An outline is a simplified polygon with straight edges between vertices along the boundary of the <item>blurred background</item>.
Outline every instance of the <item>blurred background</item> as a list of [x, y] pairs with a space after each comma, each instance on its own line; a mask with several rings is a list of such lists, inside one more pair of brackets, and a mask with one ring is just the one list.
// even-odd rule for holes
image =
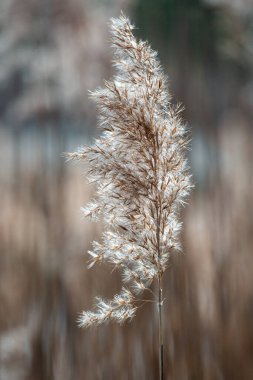
[[108, 27], [110, 17], [119, 15], [121, 8], [138, 27], [136, 35], [149, 41], [159, 56], [170, 81], [170, 90], [176, 100], [186, 105], [183, 115], [192, 130], [192, 147], [189, 156], [194, 177], [195, 189], [183, 213], [184, 227], [182, 235], [184, 254], [174, 254], [164, 280], [165, 360], [165, 380], [253, 380], [253, 135], [252, 131], [253, 103], [253, 4], [250, 0], [0, 0], [0, 200], [0, 380], [111, 380], [158, 379], [157, 309], [152, 304], [142, 307], [133, 322], [122, 327], [112, 324], [88, 331], [77, 328], [76, 320], [80, 311], [92, 307], [96, 295], [110, 297], [120, 289], [120, 276], [105, 265], [87, 271], [87, 252], [93, 239], [99, 237], [102, 227], [80, 218], [80, 209], [91, 197], [94, 189], [87, 185], [82, 165], [65, 163], [61, 152], [73, 151], [82, 144], [90, 144], [97, 133], [95, 108], [87, 94], [113, 75]]

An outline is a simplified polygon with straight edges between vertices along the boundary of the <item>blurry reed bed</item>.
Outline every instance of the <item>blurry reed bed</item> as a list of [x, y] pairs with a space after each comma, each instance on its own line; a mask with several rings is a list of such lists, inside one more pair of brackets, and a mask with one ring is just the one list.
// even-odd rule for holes
[[[165, 302], [166, 330], [165, 352], [166, 378], [176, 380], [252, 379], [253, 336], [252, 325], [253, 309], [252, 278], [253, 274], [252, 165], [253, 152], [252, 133], [241, 115], [232, 114], [224, 117], [214, 137], [210, 131], [225, 109], [237, 107], [252, 121], [252, 45], [249, 1], [210, 0], [183, 2], [166, 1], [116, 0], [105, 1], [81, 0], [70, 1], [2, 0], [0, 4], [0, 54], [1, 58], [0, 81], [1, 104], [0, 109], [0, 192], [1, 200], [0, 225], [0, 380], [103, 379], [154, 379], [158, 369], [158, 358], [153, 350], [157, 343], [153, 316], [156, 312], [151, 305], [145, 306], [137, 315], [135, 323], [122, 328], [112, 324], [95, 330], [83, 331], [77, 328], [76, 320], [79, 311], [91, 308], [94, 297], [100, 295], [109, 298], [120, 289], [120, 280], [116, 272], [109, 275], [105, 266], [88, 271], [86, 265], [88, 242], [99, 239], [101, 226], [80, 221], [79, 208], [92, 198], [92, 189], [86, 186], [81, 166], [67, 166], [61, 157], [62, 151], [68, 151], [85, 142], [82, 137], [66, 148], [61, 132], [56, 129], [64, 123], [72, 132], [81, 126], [82, 130], [94, 124], [94, 112], [87, 100], [87, 89], [97, 87], [103, 77], [109, 77], [109, 50], [105, 42], [106, 20], [135, 4], [143, 4], [141, 15], [148, 11], [147, 26], [158, 39], [155, 47], [164, 52], [164, 64], [169, 58], [171, 79], [176, 78], [173, 87], [176, 97], [186, 104], [187, 116], [194, 133], [192, 143], [192, 166], [195, 172], [196, 188], [184, 216], [184, 255], [174, 255], [172, 264], [166, 275], [164, 287], [167, 297]], [[224, 40], [218, 42], [218, 50], [209, 41], [215, 41], [213, 33], [196, 33], [196, 23], [203, 12], [198, 11], [203, 3], [212, 4], [218, 13], [218, 22], [228, 29]], [[192, 45], [184, 36], [191, 36], [190, 29], [196, 37], [196, 42], [205, 58], [194, 68]], [[162, 29], [167, 32], [169, 6], [173, 3], [176, 12], [169, 12], [175, 29], [172, 35], [173, 42], [167, 58], [168, 36], [159, 34]], [[34, 133], [28, 133], [30, 140], [23, 139], [25, 131], [35, 124], [41, 124]], [[45, 127], [49, 120], [53, 125], [50, 135], [45, 137]], [[232, 16], [224, 4], [235, 6], [236, 11]], [[206, 127], [195, 132], [194, 124]], [[145, 25], [138, 21], [142, 33]], [[213, 64], [218, 59], [219, 65], [215, 69]]]
[[[147, 305], [138, 313], [134, 324], [126, 324], [124, 330], [115, 324], [111, 324], [87, 331], [80, 330], [76, 323], [77, 314], [84, 308], [90, 308], [95, 294], [110, 297], [120, 289], [120, 276], [113, 272], [109, 277], [107, 266], [101, 266], [88, 271], [86, 265], [89, 242], [100, 236], [101, 226], [80, 219], [79, 208], [92, 197], [93, 189], [86, 184], [80, 165], [66, 166], [62, 157], [48, 159], [48, 149], [41, 136], [34, 135], [33, 149], [28, 152], [24, 145], [19, 145], [19, 154], [14, 136], [1, 130], [0, 147], [1, 160], [0, 179], [1, 203], [0, 236], [1, 253], [0, 258], [0, 380], [95, 379], [154, 379], [158, 370], [158, 359], [156, 349], [156, 311], [153, 305]], [[184, 254], [173, 255], [171, 266], [165, 276], [165, 378], [176, 380], [190, 379], [194, 380], [247, 379], [253, 378], [252, 358], [253, 352], [253, 290], [252, 286], [253, 266], [253, 217], [250, 210], [253, 200], [253, 179], [252, 168], [253, 144], [252, 133], [241, 118], [232, 115], [225, 118], [216, 137], [209, 137], [208, 144], [202, 151], [212, 151], [217, 161], [209, 160], [206, 166], [206, 175], [204, 186], [197, 186], [184, 215], [185, 228], [183, 232]], [[52, 143], [57, 152], [59, 139], [55, 136]], [[192, 150], [193, 160], [205, 160], [201, 155], [195, 157]]]

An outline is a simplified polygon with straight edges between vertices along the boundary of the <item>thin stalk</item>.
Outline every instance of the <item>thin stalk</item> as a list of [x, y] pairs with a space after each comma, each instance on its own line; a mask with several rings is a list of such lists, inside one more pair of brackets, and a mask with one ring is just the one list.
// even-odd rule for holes
[[[157, 225], [156, 229], [157, 241], [157, 250], [159, 267], [158, 268], [159, 272], [158, 279], [158, 309], [159, 325], [158, 329], [159, 341], [159, 380], [164, 380], [164, 374], [163, 351], [163, 334], [162, 311], [162, 275], [160, 263], [161, 256], [160, 241], [161, 217], [161, 199], [159, 195], [156, 201], [156, 211]], [[156, 180], [156, 186], [158, 189], [158, 181], [157, 164], [159, 148], [158, 132], [156, 132], [154, 142], [154, 168]]]
[[[160, 271], [158, 278], [158, 307], [159, 325], [158, 329], [159, 341], [159, 378], [160, 380], [164, 380], [164, 373], [163, 352], [163, 330], [162, 309], [163, 304], [162, 291], [162, 274]], [[157, 209], [158, 223], [157, 233], [158, 251], [158, 258], [160, 259], [161, 254], [160, 251], [160, 214]]]
[[163, 302], [162, 297], [162, 279], [161, 275], [159, 275], [158, 280], [158, 290], [159, 294], [158, 295], [159, 299], [158, 303], [159, 323], [159, 378], [160, 380], [164, 380], [164, 372], [163, 353], [163, 328], [162, 309]]

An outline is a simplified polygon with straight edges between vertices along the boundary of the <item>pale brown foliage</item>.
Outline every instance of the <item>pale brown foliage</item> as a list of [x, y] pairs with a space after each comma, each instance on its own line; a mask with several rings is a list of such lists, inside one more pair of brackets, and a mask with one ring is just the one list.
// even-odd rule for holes
[[[180, 248], [178, 236], [181, 224], [178, 220], [179, 206], [184, 203], [191, 187], [187, 164], [184, 154], [187, 143], [185, 128], [179, 116], [180, 107], [171, 107], [167, 90], [167, 82], [154, 52], [146, 42], [136, 40], [132, 33], [133, 27], [125, 16], [121, 14], [120, 18], [111, 20], [112, 45], [115, 51], [115, 62], [116, 74], [113, 80], [105, 83], [105, 88], [97, 90], [90, 95], [96, 101], [99, 114], [99, 125], [103, 132], [92, 147], [80, 148], [78, 152], [69, 155], [70, 159], [88, 160], [90, 164], [88, 175], [89, 181], [97, 183], [97, 197], [84, 208], [84, 214], [95, 218], [102, 217], [106, 227], [101, 243], [93, 242], [93, 250], [89, 252], [91, 256], [90, 267], [102, 261], [106, 261], [122, 269], [123, 281], [128, 284], [133, 292], [138, 294], [144, 290], [165, 271], [171, 251]], [[87, 326], [113, 319], [122, 322], [135, 314], [137, 300], [129, 290], [123, 288], [122, 295], [116, 296], [112, 302], [98, 299], [98, 308], [96, 312], [84, 312], [80, 319], [80, 325]], [[119, 304], [116, 298], [123, 296], [124, 302]]]

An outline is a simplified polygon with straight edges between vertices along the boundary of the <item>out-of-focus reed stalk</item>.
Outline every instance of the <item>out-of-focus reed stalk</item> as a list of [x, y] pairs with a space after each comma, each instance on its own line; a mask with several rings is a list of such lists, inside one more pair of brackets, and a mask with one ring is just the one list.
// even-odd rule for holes
[[90, 94], [96, 102], [99, 115], [99, 125], [103, 132], [92, 147], [82, 147], [76, 152], [68, 155], [69, 159], [86, 160], [90, 163], [88, 178], [97, 185], [96, 198], [83, 209], [85, 215], [96, 219], [102, 217], [105, 227], [101, 243], [93, 242], [93, 248], [89, 253], [91, 257], [89, 266], [106, 261], [122, 270], [123, 282], [127, 285], [110, 301], [98, 297], [96, 311], [84, 311], [79, 319], [80, 326], [86, 327], [99, 324], [111, 320], [121, 323], [133, 317], [138, 307], [148, 300], [139, 299], [140, 293], [146, 290], [153, 294], [149, 287], [156, 278], [158, 285], [159, 337], [160, 353], [160, 379], [163, 379], [162, 284], [162, 277], [173, 249], [180, 249], [178, 236], [181, 226], [178, 217], [179, 207], [184, 204], [191, 187], [187, 164], [184, 154], [188, 141], [185, 127], [180, 118], [180, 107], [172, 107], [167, 89], [167, 80], [157, 60], [157, 55], [146, 42], [136, 40], [132, 33], [133, 27], [123, 13], [119, 18], [111, 20], [111, 39], [115, 54], [116, 75], [111, 82], [105, 82], [105, 87]]

